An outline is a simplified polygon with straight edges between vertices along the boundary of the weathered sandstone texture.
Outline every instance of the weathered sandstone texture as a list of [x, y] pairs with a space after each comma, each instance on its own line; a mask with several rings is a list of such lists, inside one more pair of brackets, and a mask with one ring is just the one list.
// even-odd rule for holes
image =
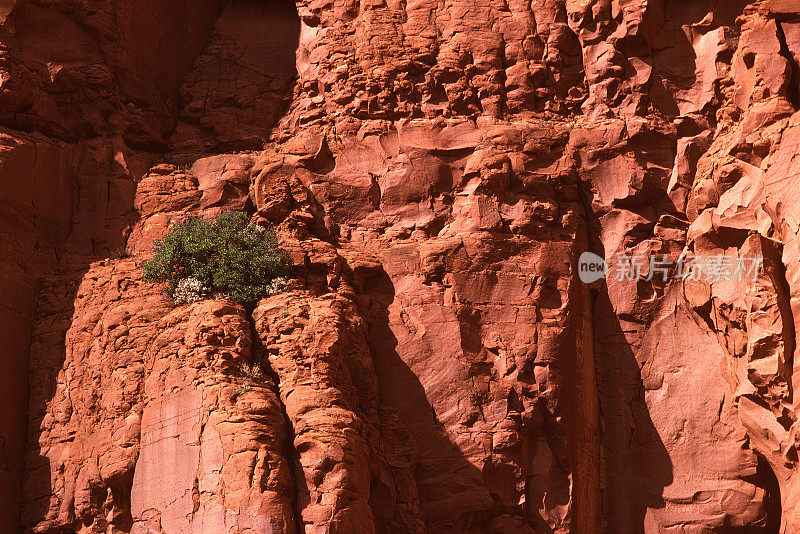
[[[599, 533], [609, 534], [800, 533], [800, 358], [795, 358], [800, 320], [800, 4], [794, 0], [386, 0], [10, 0], [0, 3], [0, 469], [0, 532], [140, 534]], [[212, 216], [226, 209], [245, 210], [256, 224], [274, 224], [292, 265], [290, 288], [248, 309], [225, 299], [175, 307], [140, 272], [155, 240], [186, 215]], [[764, 258], [763, 270], [752, 280], [663, 280], [644, 269], [637, 278], [582, 284], [576, 260], [590, 250], [613, 264], [623, 255], [658, 255], [674, 262], [685, 253]]]

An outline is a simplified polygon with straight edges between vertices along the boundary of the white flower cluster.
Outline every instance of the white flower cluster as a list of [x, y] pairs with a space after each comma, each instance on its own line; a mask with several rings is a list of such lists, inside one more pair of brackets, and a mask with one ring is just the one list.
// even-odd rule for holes
[[288, 285], [289, 281], [286, 277], [275, 277], [266, 287], [266, 292], [265, 296], [269, 297], [279, 293], [286, 289]]
[[208, 289], [204, 287], [201, 281], [195, 278], [189, 277], [180, 280], [177, 285], [173, 297], [176, 304], [187, 304], [197, 302], [207, 297]]

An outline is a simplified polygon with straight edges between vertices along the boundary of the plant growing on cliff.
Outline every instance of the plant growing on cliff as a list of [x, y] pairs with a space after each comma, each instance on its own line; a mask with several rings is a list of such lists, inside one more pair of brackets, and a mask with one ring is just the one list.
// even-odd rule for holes
[[263, 376], [263, 372], [260, 365], [257, 363], [252, 363], [244, 362], [239, 365], [239, 370], [242, 375], [249, 380], [260, 380]]
[[145, 280], [170, 283], [167, 292], [177, 303], [193, 302], [212, 295], [225, 295], [244, 304], [251, 305], [261, 298], [286, 288], [286, 279], [282, 277], [287, 271], [286, 257], [278, 245], [276, 236], [273, 230], [250, 224], [245, 213], [234, 211], [225, 211], [213, 220], [206, 220], [195, 217], [189, 217], [172, 228], [164, 238], [155, 242], [153, 259], [144, 264]]

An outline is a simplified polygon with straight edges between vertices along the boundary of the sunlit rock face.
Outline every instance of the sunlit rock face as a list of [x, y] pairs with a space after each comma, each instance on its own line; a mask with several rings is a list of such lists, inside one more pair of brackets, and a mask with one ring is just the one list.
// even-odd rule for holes
[[[800, 208], [795, 199], [800, 177], [800, 6], [790, 0], [585, 0], [388, 2], [256, 0], [136, 1], [17, 0], [0, 5], [0, 427], [0, 532], [81, 533], [627, 533], [798, 532], [800, 528], [795, 350], [800, 299]], [[244, 210], [256, 224], [274, 226], [292, 267], [289, 288], [248, 307], [221, 298], [174, 307], [159, 285], [142, 280], [141, 264], [173, 223], [191, 215], [211, 217], [227, 209]], [[760, 268], [743, 276], [676, 276], [676, 267], [691, 257], [716, 258], [727, 266], [758, 257]], [[588, 250], [607, 262], [606, 280], [580, 282], [578, 258]], [[626, 257], [643, 261], [630, 273], [618, 269]]]

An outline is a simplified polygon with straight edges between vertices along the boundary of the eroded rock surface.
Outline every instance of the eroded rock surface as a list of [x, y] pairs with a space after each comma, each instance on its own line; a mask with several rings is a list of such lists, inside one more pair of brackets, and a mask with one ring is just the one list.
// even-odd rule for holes
[[[797, 532], [800, 528], [795, 350], [800, 289], [797, 188], [800, 177], [800, 7], [788, 0], [597, 0], [393, 2], [312, 1], [92, 2], [29, 0], [0, 8], [0, 221], [0, 282], [4, 381], [0, 393], [0, 530], [51, 533], [320, 532], [654, 533]], [[156, 285], [141, 281], [141, 264], [171, 223], [189, 215], [212, 216], [226, 209], [245, 210], [256, 224], [274, 224], [292, 265], [291, 287], [249, 309], [220, 299], [174, 308]], [[764, 258], [756, 278], [666, 280], [647, 262], [633, 279], [610, 270], [605, 281], [587, 285], [578, 278], [577, 257], [590, 250], [613, 266], [623, 257], [651, 257], [674, 263], [687, 255]]]

